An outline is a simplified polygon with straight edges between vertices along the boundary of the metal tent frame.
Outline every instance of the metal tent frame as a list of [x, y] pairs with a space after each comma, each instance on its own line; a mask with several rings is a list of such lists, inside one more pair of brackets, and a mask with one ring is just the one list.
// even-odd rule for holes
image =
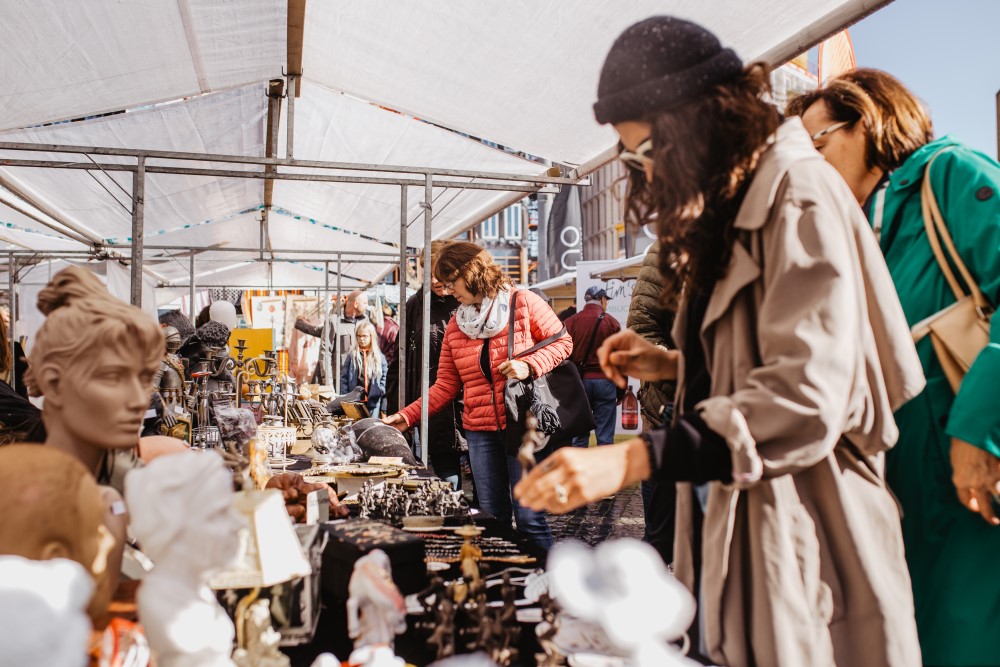
[[[264, 157], [13, 142], [0, 142], [0, 150], [85, 155], [86, 161], [8, 158], [0, 159], [0, 167], [49, 168], [128, 173], [132, 175], [131, 244], [109, 244], [40, 207], [56, 224], [35, 215], [31, 218], [68, 238], [90, 246], [89, 250], [45, 253], [25, 251], [8, 252], [8, 279], [12, 312], [14, 312], [17, 265], [22, 257], [51, 259], [100, 257], [128, 261], [131, 272], [131, 304], [141, 306], [144, 250], [171, 250], [191, 252], [189, 286], [193, 308], [195, 284], [195, 252], [203, 247], [148, 245], [144, 244], [144, 196], [147, 174], [174, 174], [230, 178], [394, 185], [400, 187], [400, 236], [398, 253], [387, 253], [293, 249], [275, 250], [264, 246], [263, 231], [260, 248], [213, 248], [212, 252], [258, 253], [257, 262], [303, 261], [324, 262], [324, 341], [329, 333], [329, 262], [336, 257], [338, 302], [341, 291], [341, 264], [344, 257], [355, 257], [354, 263], [386, 263], [370, 257], [398, 258], [400, 270], [400, 304], [406, 304], [407, 221], [408, 187], [423, 187], [423, 265], [429, 268], [433, 215], [433, 187], [533, 193], [547, 186], [577, 184], [581, 179], [573, 172], [567, 177], [560, 176], [558, 168], [549, 169], [546, 176], [408, 166], [363, 164], [294, 159], [290, 153], [293, 145], [295, 76], [289, 76], [288, 153], [285, 158]], [[428, 457], [428, 401], [430, 354], [430, 289], [423, 289], [420, 434], [422, 463], [426, 466]], [[149, 164], [161, 160], [188, 162], [250, 165], [260, 170], [246, 170]], [[399, 309], [399, 325], [404, 334], [398, 341], [399, 377], [406, 377], [405, 340], [405, 306]], [[302, 168], [373, 173], [369, 176], [349, 174], [305, 174], [292, 171]], [[135, 165], [95, 160], [92, 156], [135, 159]], [[319, 259], [276, 257], [290, 254], [314, 255]], [[16, 328], [13, 317], [10, 329], [11, 345], [16, 339]], [[400, 383], [399, 393], [400, 405], [405, 403], [404, 383]], [[337, 335], [334, 355], [339, 369], [339, 339]], [[276, 136], [269, 132], [272, 148], [276, 143]], [[128, 258], [116, 252], [128, 249]]]

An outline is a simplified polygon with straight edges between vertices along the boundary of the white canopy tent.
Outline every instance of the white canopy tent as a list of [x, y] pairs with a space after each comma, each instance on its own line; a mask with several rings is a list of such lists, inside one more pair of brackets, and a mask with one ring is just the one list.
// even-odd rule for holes
[[[512, 0], [504, 4], [447, 0], [424, 3], [395, 0], [272, 0], [147, 2], [35, 0], [0, 0], [0, 202], [0, 240], [14, 268], [30, 253], [121, 258], [133, 266], [131, 299], [142, 301], [142, 274], [168, 290], [184, 284], [183, 263], [201, 284], [278, 285], [273, 278], [322, 286], [330, 281], [329, 261], [341, 260], [341, 280], [376, 281], [405, 259], [407, 247], [423, 248], [427, 262], [431, 238], [450, 238], [538, 188], [575, 181], [614, 155], [614, 132], [595, 123], [591, 109], [602, 59], [616, 36], [629, 24], [653, 14], [673, 13], [710, 27], [745, 59], [782, 62], [892, 0], [592, 0], [570, 3], [551, 0]], [[267, 94], [287, 73], [289, 94], [282, 99]], [[498, 151], [474, 138], [486, 138], [510, 149]], [[558, 165], [560, 177], [546, 177], [549, 162]], [[25, 144], [59, 144], [37, 153]]]

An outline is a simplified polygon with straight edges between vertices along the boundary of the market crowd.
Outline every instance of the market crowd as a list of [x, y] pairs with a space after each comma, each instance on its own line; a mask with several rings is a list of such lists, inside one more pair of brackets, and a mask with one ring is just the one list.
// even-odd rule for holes
[[[363, 292], [350, 294], [327, 330], [301, 320], [295, 327], [342, 351], [340, 392], [356, 392], [370, 414], [408, 434], [415, 452], [425, 448], [433, 471], [459, 489], [464, 469], [470, 471], [479, 508], [513, 526], [542, 550], [553, 545], [548, 513], [566, 513], [641, 482], [647, 537], [698, 601], [689, 656], [707, 665], [1000, 666], [1000, 412], [997, 408], [1000, 334], [991, 324], [1000, 289], [1000, 165], [951, 137], [935, 138], [928, 109], [890, 73], [865, 68], [847, 73], [777, 109], [771, 102], [766, 64], [744, 62], [703, 26], [662, 15], [632, 25], [615, 41], [603, 64], [593, 111], [598, 122], [615, 128], [620, 160], [628, 166], [627, 217], [656, 226], [659, 238], [642, 265], [625, 327], [607, 312], [608, 296], [599, 286], [586, 291], [583, 309], [562, 322], [539, 294], [513, 284], [485, 249], [469, 241], [435, 242], [420, 290], [406, 302], [403, 331], [388, 312], [373, 312]], [[106, 295], [94, 276], [73, 268], [56, 276], [39, 298], [47, 319], [28, 357], [3, 345], [0, 375], [16, 366], [17, 387], [1, 384], [7, 440], [42, 442], [72, 459], [51, 461], [51, 493], [72, 491], [90, 499], [51, 527], [52, 539], [79, 546], [78, 527], [101, 522], [118, 548], [109, 550], [110, 571], [118, 568], [127, 529], [123, 506], [123, 473], [178, 449], [172, 438], [134, 438], [150, 405], [145, 388], [163, 373], [164, 330]], [[517, 455], [524, 423], [511, 417], [510, 386], [549, 376], [567, 362], [576, 369], [591, 428], [561, 438], [554, 433], [530, 470]], [[641, 380], [642, 435], [614, 443], [615, 407], [628, 377]], [[195, 326], [172, 316], [163, 322], [194, 352], [225, 340], [217, 318]], [[429, 316], [429, 438], [419, 438], [423, 316]], [[38, 544], [25, 544], [31, 523], [22, 517], [0, 529], [4, 553], [38, 554]], [[287, 476], [275, 483], [289, 497], [309, 487]], [[15, 446], [5, 454], [11, 472], [30, 454]], [[46, 397], [41, 412], [18, 400], [28, 392]], [[400, 378], [397, 352], [400, 335], [409, 373]], [[320, 362], [314, 380], [332, 380]], [[97, 591], [107, 603], [109, 582]]]

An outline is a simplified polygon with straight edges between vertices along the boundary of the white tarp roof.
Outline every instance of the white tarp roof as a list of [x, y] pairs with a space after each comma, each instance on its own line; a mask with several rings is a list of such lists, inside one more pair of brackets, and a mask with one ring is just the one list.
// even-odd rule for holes
[[[540, 174], [544, 167], [469, 139], [461, 132], [585, 171], [605, 160], [615, 142], [612, 130], [595, 124], [591, 111], [601, 62], [614, 38], [630, 23], [657, 13], [673, 13], [709, 26], [745, 59], [786, 59], [886, 2], [882, 0], [658, 0], [563, 2], [552, 0], [515, 0], [502, 4], [446, 0], [425, 3], [378, 0], [311, 1], [306, 4], [302, 92], [295, 105], [295, 157], [300, 158], [531, 174]], [[0, 141], [23, 141], [264, 156], [267, 80], [281, 77], [286, 64], [287, 0], [185, 0], [138, 3], [101, 0], [82, 2], [0, 0], [0, 131]], [[399, 187], [388, 186], [275, 181], [272, 213], [269, 224], [271, 245], [365, 252], [399, 243]], [[152, 174], [146, 178], [146, 242], [164, 245], [257, 245], [263, 180]], [[0, 168], [0, 175], [95, 239], [127, 240], [131, 233], [127, 199], [115, 182], [130, 190], [129, 175], [32, 168]], [[433, 237], [448, 237], [521, 197], [520, 193], [435, 189]], [[50, 230], [0, 204], [0, 242], [48, 250], [59, 246]], [[409, 189], [409, 246], [422, 246], [422, 188]], [[379, 277], [393, 262], [378, 265], [356, 264], [343, 271], [364, 281]], [[29, 126], [123, 110], [131, 112], [42, 127]], [[322, 270], [305, 269], [290, 279], [310, 277], [322, 283]], [[63, 155], [70, 162], [86, 161], [86, 155]], [[24, 152], [4, 156], [38, 158]], [[282, 126], [278, 155], [284, 155]]]

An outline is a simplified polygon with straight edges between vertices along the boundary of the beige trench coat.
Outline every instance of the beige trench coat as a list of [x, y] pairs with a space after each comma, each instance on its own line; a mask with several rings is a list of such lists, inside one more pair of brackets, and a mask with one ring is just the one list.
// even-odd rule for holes
[[[891, 411], [923, 390], [923, 376], [895, 290], [867, 221], [840, 175], [815, 151], [798, 118], [785, 121], [764, 154], [735, 222], [740, 235], [727, 272], [711, 293], [701, 335], [712, 380], [711, 397], [696, 407], [708, 425], [726, 438], [732, 453], [735, 484], [710, 483], [701, 539], [699, 601], [708, 657], [725, 666], [850, 667], [916, 667], [921, 664], [909, 578], [904, 559], [897, 506], [883, 479], [883, 453], [895, 444], [898, 433]], [[693, 516], [695, 498], [690, 484], [678, 484], [676, 576], [697, 594]], [[675, 324], [673, 336], [683, 350], [684, 315]]]

